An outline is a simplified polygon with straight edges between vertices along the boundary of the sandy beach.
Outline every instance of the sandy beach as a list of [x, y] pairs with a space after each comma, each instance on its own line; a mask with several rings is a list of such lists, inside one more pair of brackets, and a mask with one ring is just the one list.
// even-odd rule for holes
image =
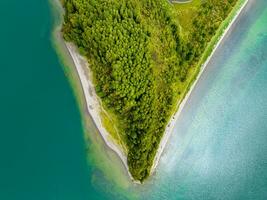
[[[92, 79], [92, 73], [90, 70], [89, 65], [86, 59], [80, 55], [78, 51], [74, 45], [70, 43], [65, 43], [70, 55], [72, 58], [79, 76], [84, 95], [86, 101], [86, 105], [87, 109], [91, 116], [95, 124], [107, 146], [113, 150], [119, 156], [127, 170], [129, 176], [135, 183], [139, 183], [134, 180], [129, 171], [127, 161], [127, 156], [122, 147], [114, 142], [108, 132], [104, 127], [101, 120], [100, 114], [102, 107], [99, 99], [95, 91]], [[191, 94], [201, 75], [205, 69], [214, 53], [219, 46], [223, 41], [225, 36], [229, 30], [231, 30], [232, 26], [249, 1], [250, 0], [246, 0], [242, 7], [238, 11], [233, 19], [220, 38], [209, 57], [202, 66], [196, 80], [194, 81], [186, 95], [180, 104], [178, 103], [179, 107], [177, 111], [171, 118], [167, 126], [161, 141], [151, 169], [151, 174], [155, 171], [165, 147], [172, 132], [176, 122], [182, 110]]]
[[72, 58], [80, 80], [84, 95], [86, 101], [86, 105], [87, 109], [93, 120], [98, 130], [101, 135], [107, 146], [115, 152], [120, 158], [126, 169], [128, 174], [132, 181], [136, 182], [134, 183], [140, 183], [136, 181], [135, 181], [130, 173], [128, 169], [127, 158], [127, 156], [123, 149], [120, 145], [116, 144], [114, 140], [112, 140], [110, 135], [103, 125], [101, 119], [100, 115], [102, 107], [101, 106], [100, 100], [97, 95], [92, 81], [92, 73], [90, 70], [89, 65], [87, 61], [84, 57], [80, 55], [77, 49], [73, 44], [65, 42], [65, 43], [70, 55]]

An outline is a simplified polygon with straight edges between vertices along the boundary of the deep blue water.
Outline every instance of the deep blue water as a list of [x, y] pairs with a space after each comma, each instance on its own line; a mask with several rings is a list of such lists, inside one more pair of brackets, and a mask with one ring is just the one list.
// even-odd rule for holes
[[79, 109], [59, 57], [53, 47], [52, 35], [54, 16], [48, 1], [40, 0], [31, 0], [26, 1], [10, 0], [0, 2], [0, 20], [1, 24], [0, 39], [0, 148], [0, 200], [58, 200], [133, 199], [166, 199], [170, 200], [189, 199], [254, 199], [267, 200], [267, 54], [267, 0], [252, 0], [248, 7], [217, 51], [193, 92], [179, 119], [158, 167], [156, 174], [141, 186], [134, 185], [130, 182], [118, 158], [105, 147], [90, 120], [86, 124], [86, 139], [84, 136]]

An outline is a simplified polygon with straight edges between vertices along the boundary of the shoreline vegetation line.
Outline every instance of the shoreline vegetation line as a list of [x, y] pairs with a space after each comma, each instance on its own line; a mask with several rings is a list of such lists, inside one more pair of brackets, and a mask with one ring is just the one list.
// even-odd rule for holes
[[[96, 93], [93, 82], [92, 75], [87, 59], [81, 56], [77, 48], [74, 44], [67, 42], [62, 38], [70, 56], [72, 59], [79, 78], [83, 93], [85, 99], [86, 107], [94, 122], [106, 145], [116, 153], [120, 158], [122, 162], [126, 169], [129, 176], [134, 183], [141, 183], [138, 181], [134, 180], [129, 170], [127, 162], [127, 157], [126, 153], [121, 145], [119, 145], [113, 140], [108, 132], [105, 128], [102, 123], [101, 116], [101, 112], [102, 108], [100, 100]], [[170, 136], [173, 130], [174, 126], [186, 103], [197, 83], [213, 55], [222, 42], [234, 23], [238, 18], [250, 0], [245, 0], [242, 5], [235, 14], [233, 18], [221, 35], [219, 40], [215, 45], [212, 51], [204, 63], [202, 64], [196, 77], [193, 81], [189, 86], [188, 90], [182, 101], [177, 103], [177, 111], [171, 116], [170, 120], [167, 125], [164, 133], [161, 139], [150, 173], [150, 175], [154, 173], [163, 152]], [[62, 37], [62, 34], [59, 35]]]

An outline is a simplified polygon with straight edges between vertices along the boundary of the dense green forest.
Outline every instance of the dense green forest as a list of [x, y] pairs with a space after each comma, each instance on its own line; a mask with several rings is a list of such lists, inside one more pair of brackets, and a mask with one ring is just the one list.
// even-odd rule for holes
[[87, 57], [93, 72], [96, 91], [101, 98], [104, 106], [110, 113], [114, 114], [119, 122], [116, 124], [127, 148], [129, 170], [135, 179], [142, 181], [149, 176], [155, 155], [166, 126], [171, 116], [175, 112], [177, 103], [188, 89], [185, 83], [195, 75], [190, 73], [190, 69], [196, 67], [205, 49], [221, 23], [231, 11], [237, 0], [204, 0], [199, 3], [187, 23], [189, 28], [186, 30], [180, 23], [181, 17], [176, 6], [174, 6], [166, 0], [64, 0], [63, 3], [66, 11], [64, 20], [63, 31], [65, 40], [75, 43], [79, 48], [81, 53]]

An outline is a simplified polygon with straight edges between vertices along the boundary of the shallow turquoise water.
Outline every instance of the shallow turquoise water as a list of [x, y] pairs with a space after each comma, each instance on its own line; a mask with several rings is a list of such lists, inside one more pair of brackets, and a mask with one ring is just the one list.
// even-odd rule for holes
[[147, 197], [152, 195], [154, 199], [267, 199], [267, 82], [267, 1], [252, 1], [246, 12], [235, 26], [234, 30], [228, 35], [227, 39], [218, 50], [201, 79], [184, 110], [181, 117], [176, 125], [175, 130], [164, 156], [161, 161], [158, 174], [152, 182], [157, 183], [152, 186]]
[[250, 12], [245, 12], [211, 61], [184, 109], [161, 160], [156, 174], [147, 181], [145, 185], [137, 186], [130, 183], [118, 159], [113, 153], [106, 149], [89, 120], [87, 130], [91, 139], [85, 142], [78, 107], [58, 57], [52, 46], [51, 36], [53, 19], [48, 1], [36, 0], [20, 1], [16, 0], [0, 1], [0, 20], [2, 27], [0, 33], [0, 148], [0, 199], [7, 200], [54, 200], [123, 199], [226, 199], [267, 199], [267, 49], [267, 1], [263, 0], [252, 1], [248, 8]]

